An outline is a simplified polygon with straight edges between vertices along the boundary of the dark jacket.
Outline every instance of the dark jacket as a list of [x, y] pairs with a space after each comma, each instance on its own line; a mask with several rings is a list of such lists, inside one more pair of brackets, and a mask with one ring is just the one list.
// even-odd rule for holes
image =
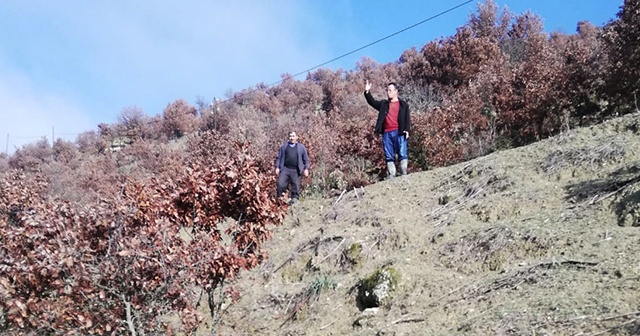
[[[375, 127], [375, 134], [383, 134], [385, 125], [385, 119], [389, 110], [389, 100], [385, 99], [379, 101], [374, 99], [370, 92], [365, 91], [364, 94], [368, 104], [374, 108], [379, 111]], [[409, 104], [402, 100], [399, 100], [400, 105], [399, 109], [398, 118], [398, 130], [401, 135], [404, 132], [410, 132], [410, 117]]]
[[[310, 165], [308, 154], [306, 148], [301, 143], [297, 143], [298, 155], [298, 174], [301, 175], [305, 169], [309, 169]], [[284, 168], [285, 159], [285, 155], [286, 149], [289, 144], [288, 141], [281, 146], [276, 159], [275, 163], [275, 167], [281, 170]]]

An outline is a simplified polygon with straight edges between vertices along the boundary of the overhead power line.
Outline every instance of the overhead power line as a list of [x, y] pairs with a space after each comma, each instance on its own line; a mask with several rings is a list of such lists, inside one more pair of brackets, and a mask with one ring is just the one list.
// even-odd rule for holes
[[[323, 66], [338, 60], [386, 40], [425, 23], [455, 10], [461, 7], [470, 3], [474, 2], [476, 0], [468, 0], [455, 6], [434, 15], [414, 24], [397, 31], [379, 39], [360, 47], [343, 54], [327, 61], [307, 69], [294, 74], [290, 78], [294, 78], [313, 70], [317, 69]], [[266, 86], [267, 88], [281, 83], [285, 80], [283, 79], [272, 83]], [[243, 94], [252, 93], [260, 89], [256, 88]], [[219, 102], [224, 103], [234, 98], [230, 98]]]
[[[416, 27], [446, 14], [475, 1], [476, 0], [468, 0], [416, 23], [399, 30], [360, 47], [352, 50], [334, 58], [295, 74], [290, 77], [294, 78], [331, 63], [386, 40]], [[42, 135], [40, 136], [13, 136], [10, 138], [21, 139], [29, 139], [46, 137], [46, 135]], [[284, 79], [266, 85], [267, 88], [281, 83], [285, 80]], [[241, 94], [239, 96], [261, 90], [257, 88]], [[77, 135], [81, 133], [60, 133], [58, 135]], [[225, 100], [215, 101], [218, 103], [224, 103], [234, 98], [230, 98]], [[8, 133], [7, 136], [7, 145], [9, 141]]]
[[[295, 74], [291, 77], [296, 77], [300, 75], [316, 69], [340, 59], [376, 44], [416, 27], [441, 16], [454, 10], [465, 5], [475, 1], [476, 0], [469, 0], [462, 3], [430, 17], [423, 20], [419, 22], [388, 35], [370, 43], [341, 55], [330, 60]], [[272, 84], [273, 85], [282, 82], [282, 80]]]
[[[416, 27], [455, 10], [467, 4], [474, 2], [476, 0], [468, 0], [459, 4], [439, 13], [429, 17], [419, 22], [399, 30], [384, 37], [376, 40], [361, 47], [352, 50], [339, 56], [305, 70], [292, 75], [291, 78], [294, 78], [316, 69], [320, 67], [336, 61], [342, 58], [344, 58], [361, 50], [391, 38], [408, 30]], [[268, 87], [272, 87], [285, 81], [282, 79], [265, 86]], [[245, 94], [255, 92], [261, 89], [257, 88], [239, 95], [241, 96]], [[228, 99], [217, 101], [220, 103], [225, 103], [234, 98], [228, 98]]]

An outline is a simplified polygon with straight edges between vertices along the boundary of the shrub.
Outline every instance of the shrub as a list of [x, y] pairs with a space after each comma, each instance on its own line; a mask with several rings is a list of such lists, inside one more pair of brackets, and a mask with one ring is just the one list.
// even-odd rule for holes
[[42, 138], [42, 139], [34, 143], [27, 144], [20, 148], [10, 157], [9, 162], [10, 168], [17, 169], [28, 171], [36, 171], [44, 164], [51, 162], [53, 157], [52, 149], [50, 144], [46, 138]]
[[176, 139], [196, 130], [198, 127], [197, 110], [183, 99], [179, 99], [168, 105], [163, 111], [162, 128], [165, 135], [170, 139]]
[[[266, 256], [261, 244], [271, 236], [270, 227], [282, 223], [287, 206], [276, 203], [269, 190], [275, 179], [260, 172], [260, 165], [248, 153], [245, 144], [232, 148], [239, 154], [230, 161], [210, 168], [200, 162], [191, 160], [180, 166], [178, 176], [174, 179], [161, 177], [143, 181], [124, 181], [118, 184], [119, 191], [79, 205], [48, 196], [48, 181], [40, 175], [29, 178], [17, 172], [4, 176], [0, 181], [0, 238], [2, 243], [0, 277], [0, 307], [8, 323], [0, 327], [3, 332], [49, 334], [71, 331], [86, 334], [159, 333], [166, 332], [168, 327], [162, 317], [177, 312], [181, 318], [183, 331], [192, 332], [203, 319], [196, 310], [200, 289], [207, 293], [212, 314], [217, 314], [214, 291], [235, 278], [240, 270], [254, 267], [263, 261]], [[186, 227], [191, 239], [181, 239], [180, 230]], [[227, 227], [219, 226], [226, 219], [233, 220]], [[232, 290], [225, 293], [237, 299]]]

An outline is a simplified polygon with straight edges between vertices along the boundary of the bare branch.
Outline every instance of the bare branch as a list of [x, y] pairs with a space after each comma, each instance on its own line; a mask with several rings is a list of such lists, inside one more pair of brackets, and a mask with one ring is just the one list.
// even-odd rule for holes
[[121, 299], [125, 306], [126, 318], [126, 322], [129, 328], [129, 330], [132, 336], [136, 336], [137, 335], [135, 325], [133, 319], [130, 302], [126, 300], [126, 297], [122, 293], [121, 298]]

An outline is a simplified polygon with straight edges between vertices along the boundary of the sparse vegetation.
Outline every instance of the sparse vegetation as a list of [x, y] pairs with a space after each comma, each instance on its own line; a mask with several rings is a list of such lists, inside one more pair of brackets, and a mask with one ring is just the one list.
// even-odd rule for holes
[[[639, 251], [637, 227], [632, 226], [637, 205], [639, 136], [625, 127], [640, 121], [640, 115], [634, 114], [591, 127], [579, 129], [523, 148], [497, 153], [467, 162], [372, 185], [358, 198], [352, 190], [335, 205], [335, 199], [310, 199], [301, 204], [303, 211], [292, 211], [275, 235], [286, 235], [286, 239], [268, 243], [273, 263], [280, 264], [299, 246], [307, 246], [311, 235], [321, 227], [324, 237], [350, 237], [336, 263], [325, 262], [321, 271], [331, 275], [338, 288], [325, 300], [317, 300], [301, 319], [292, 320], [280, 328], [282, 318], [269, 322], [275, 315], [268, 310], [251, 309], [251, 300], [240, 301], [226, 320], [262, 326], [265, 334], [394, 334], [478, 335], [498, 333], [523, 335], [542, 334], [565, 335], [607, 333], [630, 336], [638, 334], [637, 287], [640, 274], [635, 259]], [[565, 151], [601, 148], [610, 143], [626, 143], [625, 155], [578, 175], [549, 175], [540, 168], [540, 163], [561, 148]], [[392, 293], [381, 302], [368, 295], [381, 280], [394, 278], [385, 269], [393, 268], [400, 276]], [[441, 209], [441, 191], [467, 189], [480, 190], [453, 207]], [[291, 285], [273, 276], [263, 289], [251, 292], [254, 297], [267, 297], [274, 288], [285, 290]], [[345, 268], [345, 255], [357, 252], [362, 258], [357, 267]], [[566, 162], [565, 170], [581, 169], [582, 161]], [[323, 259], [334, 247], [326, 244], [317, 257]], [[240, 280], [240, 288], [250, 288], [253, 282], [248, 277]], [[315, 279], [317, 270], [305, 269], [305, 279]], [[440, 209], [437, 217], [432, 216], [434, 209]]]
[[510, 228], [502, 226], [496, 226], [470, 233], [444, 245], [440, 253], [445, 266], [450, 267], [455, 267], [458, 272], [474, 272], [479, 270], [488, 271], [502, 271], [515, 260], [526, 258], [539, 258], [547, 255], [549, 250], [552, 246], [552, 239], [545, 234], [531, 232], [521, 233], [515, 232]]
[[[169, 104], [160, 115], [148, 116], [137, 107], [125, 107], [114, 125], [103, 124], [72, 142], [41, 140], [18, 149], [13, 155], [0, 155], [0, 332], [7, 334], [151, 334], [208, 330], [212, 333], [317, 334], [385, 333], [389, 328], [407, 334], [563, 334], [616, 332], [621, 335], [638, 334], [638, 310], [637, 228], [640, 224], [639, 193], [640, 169], [637, 108], [640, 0], [625, 0], [616, 19], [599, 28], [582, 21], [574, 34], [544, 33], [541, 18], [531, 13], [516, 15], [487, 0], [455, 34], [403, 52], [397, 62], [382, 65], [363, 57], [352, 71], [319, 69], [300, 81], [284, 74], [282, 83], [269, 87], [261, 85], [230, 94], [227, 100], [193, 106], [181, 99]], [[380, 183], [384, 170], [379, 138], [371, 131], [372, 116], [362, 96], [364, 79], [375, 81], [374, 93], [389, 82], [397, 82], [413, 110], [409, 176]], [[290, 129], [297, 129], [313, 160], [311, 179], [304, 179], [305, 199], [291, 210], [274, 198], [273, 160], [277, 146]], [[395, 290], [394, 295], [372, 300], [369, 296], [380, 282]], [[278, 267], [251, 274], [271, 255]], [[362, 292], [358, 300], [339, 289], [357, 286]], [[365, 307], [376, 307], [364, 321], [355, 301]], [[324, 198], [338, 193], [340, 201]], [[274, 229], [278, 245], [270, 241]], [[254, 306], [259, 299], [267, 309]]]
[[[592, 171], [597, 171], [603, 165], [610, 164], [614, 164], [624, 159], [625, 151], [625, 145], [613, 142], [600, 145], [595, 148], [588, 148], [584, 147], [570, 150], [557, 150], [549, 154], [541, 164], [541, 168], [545, 173], [552, 174], [558, 173], [567, 167], [588, 169]], [[572, 173], [577, 174], [574, 170]]]
[[362, 309], [376, 307], [380, 307], [390, 302], [392, 294], [396, 289], [400, 280], [400, 274], [395, 268], [389, 265], [385, 265], [376, 270], [368, 276], [360, 280], [357, 285], [358, 289], [357, 304]]
[[311, 256], [303, 256], [289, 263], [281, 269], [280, 273], [284, 282], [299, 282], [303, 280], [306, 273], [305, 270], [309, 266], [312, 259]]
[[303, 319], [308, 316], [308, 309], [310, 309], [312, 304], [319, 299], [321, 293], [326, 291], [335, 289], [336, 284], [333, 278], [327, 274], [316, 278], [301, 292], [295, 295], [292, 299], [293, 304], [290, 313], [287, 308], [284, 312], [287, 316], [281, 326], [292, 320]]
[[352, 244], [347, 248], [343, 251], [339, 261], [340, 265], [346, 270], [344, 271], [349, 271], [360, 265], [363, 261], [362, 248], [362, 244], [357, 242]]

